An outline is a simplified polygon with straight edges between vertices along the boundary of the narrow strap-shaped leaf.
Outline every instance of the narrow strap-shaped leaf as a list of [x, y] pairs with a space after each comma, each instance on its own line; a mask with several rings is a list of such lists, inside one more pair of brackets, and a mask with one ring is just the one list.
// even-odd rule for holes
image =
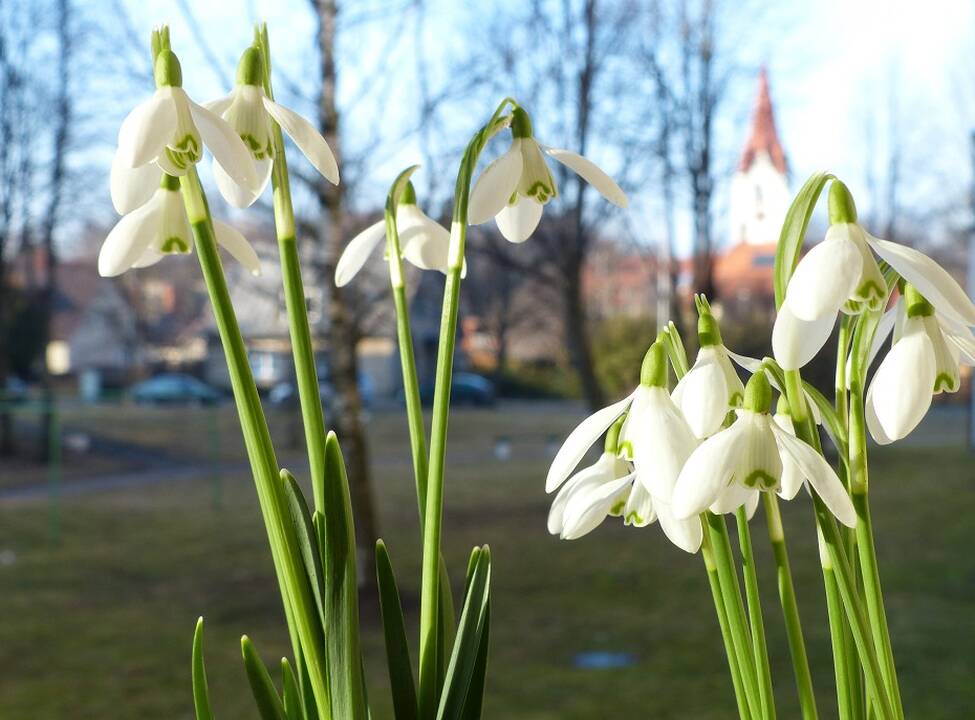
[[822, 393], [807, 381], [802, 381], [806, 396], [814, 402], [824, 422], [826, 430], [837, 449], [845, 465], [848, 461], [847, 444], [848, 443], [846, 430], [833, 405]]
[[387, 657], [389, 676], [395, 716], [396, 720], [415, 720], [417, 716], [417, 701], [415, 684], [400, 597], [394, 573], [386, 546], [382, 540], [378, 540], [376, 546], [376, 564], [380, 603]]
[[444, 684], [437, 715], [438, 720], [460, 720], [477, 660], [481, 637], [485, 628], [486, 612], [489, 594], [491, 565], [489, 548], [485, 546], [471, 554], [473, 566], [450, 662]]
[[827, 182], [836, 176], [826, 172], [816, 172], [808, 179], [799, 191], [788, 210], [782, 227], [776, 251], [774, 271], [774, 287], [776, 307], [780, 307], [785, 297], [785, 292], [790, 278], [795, 269], [811, 216], [821, 193]]
[[324, 608], [328, 631], [325, 638], [333, 718], [346, 720], [366, 720], [368, 714], [364, 698], [359, 631], [358, 594], [356, 553], [350, 495], [345, 466], [337, 438], [332, 431], [326, 436], [326, 472], [324, 494], [323, 552], [326, 587]]
[[203, 629], [204, 621], [202, 615], [197, 622], [194, 634], [192, 649], [192, 687], [195, 711], [197, 720], [213, 720], [209, 697], [203, 650]]
[[249, 638], [245, 635], [241, 640], [242, 653], [246, 674], [262, 720], [288, 720], [284, 708], [266, 668]]
[[314, 691], [309, 674], [307, 663], [304, 658], [300, 651], [296, 660], [297, 676], [299, 680], [299, 685], [302, 695], [305, 714], [305, 720], [319, 720], [319, 717], [314, 695]]
[[439, 595], [438, 610], [438, 624], [439, 628], [437, 636], [439, 673], [438, 688], [442, 689], [456, 632], [456, 622], [452, 589], [449, 576], [443, 556], [441, 554], [440, 563]]
[[286, 716], [290, 720], [304, 720], [305, 716], [300, 689], [295, 674], [286, 658], [282, 658], [281, 664], [283, 691], [283, 703]]
[[481, 716], [486, 679], [490, 631], [490, 601], [488, 601], [485, 608], [484, 625], [479, 642], [478, 651], [462, 714], [461, 715], [462, 720], [479, 720]]
[[288, 470], [282, 469], [280, 475], [292, 523], [294, 525], [307, 575], [321, 617], [322, 627], [326, 627], [324, 608], [324, 600], [325, 588], [317, 537], [314, 531], [308, 507], [300, 487], [294, 477]]

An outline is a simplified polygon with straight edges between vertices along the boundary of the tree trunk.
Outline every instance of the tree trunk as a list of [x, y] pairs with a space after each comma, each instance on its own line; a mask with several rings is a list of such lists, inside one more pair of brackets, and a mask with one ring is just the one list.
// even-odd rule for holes
[[581, 290], [581, 262], [573, 261], [574, 268], [567, 273], [564, 291], [564, 321], [567, 343], [571, 362], [578, 374], [584, 401], [592, 411], [605, 405], [605, 396], [595, 372], [591, 345]]
[[[326, 217], [323, 226], [321, 271], [319, 280], [327, 290], [327, 334], [330, 376], [335, 390], [335, 402], [330, 414], [341, 445], [347, 467], [354, 518], [361, 584], [364, 588], [375, 589], [374, 551], [378, 530], [372, 491], [367, 441], [362, 422], [362, 403], [358, 387], [358, 373], [356, 351], [357, 334], [353, 315], [344, 291], [334, 285], [334, 271], [341, 252], [344, 227], [344, 185], [335, 186], [320, 179], [319, 198]], [[319, 122], [324, 137], [334, 153], [341, 169], [342, 162], [337, 101], [337, 72], [335, 64], [337, 4], [334, 0], [313, 0], [319, 22], [318, 35], [320, 62], [321, 91], [319, 105]]]

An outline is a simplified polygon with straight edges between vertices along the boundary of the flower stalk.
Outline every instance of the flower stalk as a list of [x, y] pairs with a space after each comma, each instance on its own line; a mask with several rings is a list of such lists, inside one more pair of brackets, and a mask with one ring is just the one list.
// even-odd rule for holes
[[760, 699], [763, 717], [772, 720], [776, 717], [774, 695], [760, 597], [747, 513], [743, 505], [736, 510], [736, 517], [746, 596], [748, 615], [750, 626], [755, 669], [760, 693]]

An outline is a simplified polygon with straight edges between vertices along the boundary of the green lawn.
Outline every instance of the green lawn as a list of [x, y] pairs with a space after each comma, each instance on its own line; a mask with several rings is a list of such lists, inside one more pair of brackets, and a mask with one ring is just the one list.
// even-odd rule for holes
[[[270, 664], [287, 649], [275, 583], [251, 481], [246, 472], [224, 472], [219, 496], [205, 478], [62, 498], [59, 543], [49, 541], [49, 505], [41, 500], [0, 503], [0, 719], [192, 718], [188, 659], [194, 621], [200, 613], [207, 617], [206, 648], [214, 706], [219, 719], [256, 718], [239, 658], [239, 636], [247, 632]], [[574, 406], [459, 413], [452, 420], [445, 531], [446, 555], [455, 583], [460, 582], [470, 546], [490, 542], [494, 553], [492, 647], [486, 718], [730, 718], [734, 705], [701, 560], [667, 544], [654, 526], [636, 531], [609, 524], [581, 540], [566, 544], [547, 535], [544, 522], [549, 500], [542, 490], [548, 441], [569, 429], [580, 413]], [[961, 449], [911, 447], [876, 452], [872, 476], [875, 522], [890, 619], [908, 717], [929, 719], [966, 717], [975, 703], [975, 555], [970, 551], [975, 512], [975, 474], [972, 458]], [[379, 414], [369, 422], [382, 533], [392, 553], [408, 613], [415, 627], [419, 546], [408, 451], [399, 414]], [[809, 503], [802, 495], [786, 508], [785, 518], [822, 717], [835, 717], [827, 626]], [[780, 718], [798, 716], [761, 514], [752, 524], [762, 578]], [[384, 657], [377, 609], [368, 604], [362, 609], [367, 670], [375, 718], [392, 717], [384, 682]], [[632, 653], [637, 661], [628, 668], [603, 670], [575, 669], [572, 657], [587, 650]], [[101, 430], [125, 436], [136, 427], [154, 426], [151, 442], [171, 445], [162, 423], [126, 421], [111, 413], [98, 419]], [[175, 450], [207, 450], [204, 431], [187, 418], [167, 424], [181, 429]], [[242, 457], [232, 420], [220, 413], [220, 456]], [[491, 450], [499, 434], [514, 439], [511, 461], [496, 461]], [[302, 457], [293, 450], [282, 455], [300, 474]]]

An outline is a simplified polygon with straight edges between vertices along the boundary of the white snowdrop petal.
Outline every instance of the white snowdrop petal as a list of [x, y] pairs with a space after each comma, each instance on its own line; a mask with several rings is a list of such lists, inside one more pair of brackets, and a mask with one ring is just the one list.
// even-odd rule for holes
[[802, 474], [838, 521], [850, 528], [856, 527], [857, 519], [854, 507], [845, 487], [833, 469], [823, 456], [806, 443], [791, 435], [774, 423], [771, 426], [777, 444], [781, 452], [795, 462]]
[[868, 392], [874, 415], [882, 430], [881, 437], [898, 440], [906, 436], [920, 423], [930, 406], [936, 377], [936, 361], [935, 350], [920, 318], [912, 318], [907, 321], [904, 334], [894, 345], [877, 369]]
[[213, 224], [217, 242], [223, 247], [254, 276], [259, 276], [261, 272], [259, 257], [253, 247], [237, 229], [226, 223], [214, 219]]
[[745, 486], [736, 481], [732, 481], [729, 485], [722, 489], [715, 500], [708, 508], [713, 514], [726, 514], [733, 513], [740, 507], [746, 504], [757, 490]]
[[627, 196], [614, 180], [593, 162], [578, 154], [567, 150], [544, 147], [544, 152], [569, 168], [598, 191], [601, 195], [614, 204], [622, 208], [626, 208], [628, 204]]
[[954, 345], [949, 345], [935, 316], [923, 318], [925, 330], [931, 342], [935, 355], [936, 377], [934, 385], [934, 394], [957, 392], [960, 387], [959, 349]]
[[568, 502], [564, 512], [563, 529], [561, 533], [561, 538], [567, 540], [577, 539], [590, 532], [600, 525], [608, 515], [613, 504], [618, 501], [618, 497], [632, 482], [631, 478], [628, 477], [612, 481], [590, 489], [583, 493], [576, 493]]
[[569, 435], [556, 455], [549, 470], [546, 481], [546, 492], [550, 493], [561, 485], [593, 445], [603, 434], [628, 408], [633, 394], [594, 413], [581, 422]]
[[703, 532], [700, 520], [697, 514], [685, 519], [677, 517], [668, 503], [655, 501], [655, 509], [659, 525], [667, 538], [677, 547], [691, 554], [698, 552], [703, 540]]
[[278, 123], [286, 134], [290, 136], [298, 147], [320, 174], [330, 182], [337, 185], [340, 181], [338, 165], [334, 154], [324, 138], [309, 121], [297, 113], [263, 96], [264, 107], [267, 111]]
[[508, 150], [488, 165], [478, 178], [470, 194], [468, 209], [468, 222], [472, 225], [481, 224], [496, 216], [508, 203], [517, 187], [523, 167], [523, 160], [518, 143], [514, 142]]
[[232, 92], [224, 96], [201, 104], [206, 108], [217, 115], [222, 117], [224, 113], [232, 104], [235, 98], [235, 93]]
[[771, 427], [771, 418], [767, 415], [744, 410], [739, 412], [739, 416], [735, 423], [742, 425], [741, 451], [738, 457], [738, 464], [735, 474], [735, 482], [750, 488], [772, 489], [778, 486], [782, 472], [782, 463]]
[[162, 260], [166, 256], [151, 245], [145, 249], [145, 250], [138, 260], [132, 264], [131, 269], [140, 269], [152, 266]]
[[449, 232], [443, 227], [428, 217], [415, 205], [400, 205], [397, 210], [396, 225], [403, 257], [415, 266], [422, 269], [446, 272], [448, 268]]
[[700, 439], [706, 438], [719, 430], [729, 410], [728, 397], [729, 393], [725, 374], [716, 362], [701, 362], [700, 355], [706, 349], [702, 349], [694, 367], [679, 381], [674, 393], [674, 398], [695, 436]]
[[554, 498], [548, 516], [547, 527], [550, 534], [557, 535], [561, 534], [564, 526], [564, 512], [567, 505], [574, 495], [580, 492], [585, 492], [594, 487], [613, 480], [614, 476], [603, 460], [604, 455], [594, 464], [581, 470], [566, 481]]
[[874, 251], [907, 281], [913, 285], [941, 314], [970, 326], [975, 325], [975, 305], [958, 283], [943, 267], [922, 252], [907, 246], [866, 235], [867, 241]]
[[336, 266], [335, 277], [336, 286], [343, 287], [359, 272], [368, 258], [385, 237], [385, 220], [380, 220], [362, 231], [347, 244]]
[[739, 460], [742, 425], [737, 421], [728, 428], [719, 432], [700, 445], [689, 457], [680, 472], [672, 494], [671, 507], [676, 518], [690, 518], [704, 511], [714, 502], [731, 481]]
[[113, 277], [119, 275], [132, 267], [142, 256], [155, 239], [157, 226], [160, 220], [161, 207], [154, 197], [146, 204], [121, 218], [106, 238], [100, 250], [98, 260], [98, 272], [103, 277]]
[[[797, 464], [788, 456], [782, 456], [782, 463], [783, 467], [778, 492], [779, 496], [786, 500], [792, 500], [801, 488], [804, 482], [804, 478]], [[791, 416], [777, 412], [773, 417], [773, 421], [781, 430], [790, 435], [795, 436], [794, 427]]]
[[786, 293], [786, 299], [796, 317], [810, 323], [827, 315], [834, 315], [855, 290], [861, 274], [863, 261], [861, 254], [856, 244], [850, 237], [850, 224], [835, 224], [830, 226], [825, 239], [811, 249], [799, 263], [789, 282]]
[[746, 517], [749, 521], [754, 517], [758, 506], [761, 495], [758, 490], [752, 490], [745, 503]]
[[636, 397], [628, 419], [633, 419], [627, 439], [631, 442], [634, 454], [633, 460], [638, 481], [657, 499], [670, 502], [674, 486], [685, 463], [698, 444], [693, 432], [664, 388], [640, 388], [645, 399], [642, 407], [638, 408]]
[[221, 118], [212, 112], [190, 100], [187, 100], [191, 115], [204, 142], [213, 155], [214, 159], [232, 180], [254, 195], [259, 191], [262, 178], [258, 178], [252, 155], [236, 132]]
[[123, 215], [132, 211], [148, 202], [159, 186], [162, 170], [154, 163], [149, 163], [136, 167], [128, 167], [126, 163], [122, 162], [120, 153], [116, 153], [112, 162], [110, 178], [110, 189], [113, 206], [119, 214]]
[[170, 93], [157, 91], [151, 98], [135, 107], [124, 120], [119, 130], [117, 155], [119, 162], [128, 167], [137, 167], [148, 163], [158, 156], [170, 139], [176, 127], [177, 116], [176, 108]]
[[255, 163], [255, 170], [262, 174], [262, 181], [260, 192], [255, 193], [252, 189], [247, 188], [234, 181], [217, 160], [213, 160], [212, 169], [215, 182], [221, 195], [234, 208], [246, 208], [254, 203], [266, 187], [266, 180], [270, 178], [271, 164], [266, 161], [259, 161], [261, 168], [257, 168], [257, 163]]
[[645, 527], [656, 520], [656, 513], [654, 509], [653, 500], [650, 494], [642, 484], [634, 482], [630, 491], [625, 505], [622, 511], [622, 515], [625, 525], [637, 527]]
[[811, 322], [804, 321], [795, 316], [787, 300], [780, 308], [774, 323], [772, 337], [773, 355], [784, 370], [796, 370], [801, 368], [814, 358], [828, 340], [836, 320], [836, 315], [825, 315], [819, 319]]
[[504, 206], [496, 216], [497, 225], [501, 233], [510, 243], [521, 243], [528, 239], [538, 226], [543, 212], [543, 206], [533, 199], [519, 195], [515, 203]]

